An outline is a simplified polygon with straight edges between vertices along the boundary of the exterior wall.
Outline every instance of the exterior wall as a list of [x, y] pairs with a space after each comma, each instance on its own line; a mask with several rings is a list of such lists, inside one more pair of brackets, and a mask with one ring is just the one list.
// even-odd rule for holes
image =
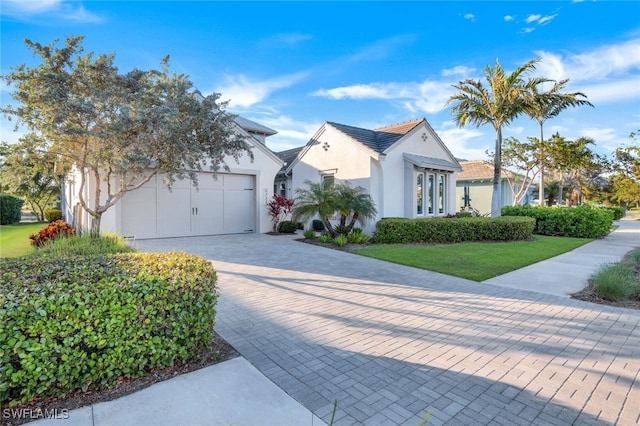
[[[238, 164], [232, 157], [224, 158], [230, 169], [230, 173], [244, 174], [254, 176], [256, 188], [255, 201], [256, 232], [265, 233], [271, 231], [271, 225], [266, 206], [267, 201], [273, 196], [273, 184], [275, 176], [282, 165], [259, 148], [254, 146], [253, 152], [254, 156], [253, 163], [247, 155], [240, 156]], [[82, 229], [87, 230], [90, 225], [90, 217], [83, 209], [79, 209], [73, 214], [79, 199], [77, 193], [80, 183], [79, 171], [75, 170], [68, 176], [65, 190], [67, 199], [66, 220], [77, 225]], [[101, 226], [101, 232], [121, 232], [122, 215], [120, 203], [117, 203], [102, 215]], [[94, 201], [89, 197], [93, 196], [95, 185], [91, 178], [85, 192], [92, 204]], [[106, 197], [106, 185], [103, 184], [102, 196]], [[134, 191], [127, 195], [136, 195]]]
[[[396, 144], [388, 149], [385, 158], [381, 161], [384, 177], [383, 183], [384, 187], [383, 194], [385, 205], [380, 217], [417, 217], [414, 213], [416, 201], [414, 200], [417, 188], [416, 179], [408, 174], [418, 170], [404, 161], [403, 153], [410, 153], [452, 161], [450, 154], [438, 143], [435, 135], [428, 127], [423, 124], [413, 130]], [[446, 173], [445, 214], [455, 213], [456, 204], [455, 199], [455, 184], [457, 173]], [[423, 134], [426, 134], [426, 140], [423, 139]], [[408, 171], [405, 167], [409, 167], [412, 171]]]

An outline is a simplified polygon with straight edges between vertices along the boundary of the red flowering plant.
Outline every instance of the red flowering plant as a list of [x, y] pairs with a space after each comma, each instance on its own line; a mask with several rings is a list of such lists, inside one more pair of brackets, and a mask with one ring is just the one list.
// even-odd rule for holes
[[274, 194], [272, 199], [267, 205], [268, 210], [271, 221], [273, 225], [273, 232], [278, 232], [278, 225], [282, 219], [292, 212], [294, 200], [286, 198], [286, 197], [279, 194]]
[[60, 219], [60, 220], [53, 221], [36, 233], [29, 236], [31, 240], [31, 245], [37, 247], [41, 247], [49, 241], [62, 236], [66, 236], [75, 235], [75, 229], [65, 221]]

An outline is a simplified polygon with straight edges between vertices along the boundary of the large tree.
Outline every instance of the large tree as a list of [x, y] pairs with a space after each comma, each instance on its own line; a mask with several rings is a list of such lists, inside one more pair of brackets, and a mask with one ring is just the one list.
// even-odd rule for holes
[[[225, 112], [226, 103], [218, 103], [219, 93], [200, 99], [194, 96], [192, 84], [187, 75], [170, 73], [168, 57], [161, 60], [161, 70], [132, 70], [122, 74], [114, 64], [115, 54], [85, 54], [82, 45], [83, 37], [69, 37], [63, 47], [57, 48], [58, 39], [49, 45], [24, 40], [41, 62], [36, 66], [19, 65], [1, 77], [13, 88], [12, 97], [18, 102], [17, 106], [2, 106], [2, 112], [17, 119], [17, 125], [24, 125], [42, 142], [38, 148], [73, 166], [80, 176], [78, 194], [81, 205], [92, 217], [91, 233], [99, 233], [102, 214], [116, 203], [128, 192], [138, 189], [157, 174], [163, 174], [167, 185], [171, 186], [176, 179], [189, 178], [197, 185], [197, 171], [207, 167], [215, 173], [222, 165], [226, 170], [225, 157], [230, 156], [237, 160], [244, 153], [252, 156], [249, 145], [235, 130], [233, 117]], [[84, 196], [89, 174], [96, 186], [90, 197]]]
[[513, 196], [513, 206], [521, 204], [529, 192], [538, 173], [539, 169], [538, 153], [540, 149], [540, 143], [538, 139], [533, 137], [528, 137], [526, 142], [521, 142], [512, 136], [504, 140], [503, 155], [503, 166], [513, 171], [513, 176], [507, 172], [506, 176]]
[[450, 97], [447, 104], [453, 104], [452, 111], [455, 122], [460, 126], [465, 126], [468, 122], [478, 127], [488, 124], [493, 126], [496, 136], [493, 160], [494, 168], [492, 201], [491, 206], [491, 217], [499, 216], [502, 205], [500, 185], [502, 162], [502, 128], [509, 125], [514, 119], [526, 111], [525, 95], [534, 87], [547, 80], [539, 78], [525, 80], [525, 75], [534, 69], [539, 59], [532, 59], [507, 75], [497, 60], [494, 68], [488, 65], [483, 72], [487, 87], [480, 80], [466, 79], [453, 86], [460, 92]]
[[[525, 98], [526, 102], [526, 113], [539, 124], [540, 134], [539, 141], [544, 141], [543, 125], [545, 121], [558, 115], [562, 111], [570, 107], [585, 105], [593, 106], [587, 99], [586, 95], [580, 92], [561, 93], [565, 86], [569, 81], [569, 79], [564, 79], [560, 81], [554, 81], [552, 86], [548, 89], [544, 91], [544, 85], [552, 82], [548, 80], [544, 80], [530, 86]], [[546, 154], [543, 144], [539, 153], [540, 158], [539, 179], [539, 199], [540, 205], [543, 205], [544, 195], [544, 178]]]

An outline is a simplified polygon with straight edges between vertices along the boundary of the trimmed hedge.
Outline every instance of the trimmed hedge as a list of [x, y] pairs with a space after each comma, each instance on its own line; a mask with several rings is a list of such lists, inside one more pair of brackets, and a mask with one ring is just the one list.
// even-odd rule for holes
[[0, 194], [0, 225], [6, 225], [15, 223], [20, 222], [21, 218], [21, 211], [24, 201], [21, 199], [11, 195], [5, 194]]
[[625, 215], [625, 211], [626, 210], [621, 207], [617, 206], [608, 206], [610, 207], [605, 207], [605, 209], [611, 211], [613, 214], [613, 221], [622, 219]]
[[211, 338], [215, 321], [216, 275], [210, 262], [196, 256], [178, 252], [165, 253], [124, 253], [109, 255], [79, 256], [31, 256], [1, 261], [0, 290], [0, 405], [14, 406], [37, 397], [62, 396], [78, 389], [94, 389], [114, 384], [119, 376], [132, 377], [143, 375], [152, 368], [169, 366], [187, 361], [196, 354], [200, 354]]
[[61, 220], [62, 218], [62, 211], [58, 209], [45, 209], [44, 212], [45, 220], [49, 222], [53, 222], [57, 220]]
[[294, 222], [290, 221], [283, 221], [279, 224], [278, 228], [278, 232], [281, 233], [291, 233], [289, 234], [295, 233], [298, 228], [298, 224]]
[[482, 217], [465, 218], [421, 218], [417, 219], [397, 218], [385, 218], [376, 223], [376, 231], [374, 236], [376, 243], [453, 243], [467, 241], [510, 241], [531, 239], [535, 221], [529, 218], [517, 218], [499, 217], [494, 219]]
[[601, 238], [609, 233], [613, 222], [613, 212], [606, 209], [592, 207], [588, 205], [580, 205], [582, 206], [568, 208], [554, 207], [508, 206], [502, 208], [502, 216], [526, 216], [534, 218], [536, 222], [534, 233], [536, 234], [552, 236], [561, 236], [581, 238]]

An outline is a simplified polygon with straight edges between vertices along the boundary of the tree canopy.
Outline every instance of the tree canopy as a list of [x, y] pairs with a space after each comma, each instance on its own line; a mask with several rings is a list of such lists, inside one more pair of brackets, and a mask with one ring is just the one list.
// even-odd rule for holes
[[[13, 89], [12, 96], [17, 106], [3, 106], [1, 111], [31, 132], [30, 138], [38, 141], [36, 148], [53, 156], [68, 170], [73, 166], [79, 173], [78, 195], [81, 205], [92, 217], [92, 233], [99, 233], [101, 216], [128, 192], [138, 189], [157, 174], [162, 174], [167, 185], [171, 186], [176, 179], [189, 178], [197, 185], [197, 172], [207, 167], [215, 173], [222, 167], [228, 169], [225, 159], [229, 156], [237, 161], [242, 154], [252, 157], [250, 146], [235, 129], [234, 117], [225, 111], [226, 103], [219, 102], [220, 94], [215, 93], [200, 99], [194, 95], [193, 86], [187, 75], [170, 72], [169, 57], [162, 58], [159, 70], [132, 70], [122, 74], [115, 64], [115, 54], [84, 53], [82, 45], [83, 37], [68, 37], [63, 47], [57, 47], [58, 39], [46, 46], [26, 39], [26, 44], [41, 62], [33, 68], [23, 64], [15, 67], [1, 78]], [[90, 197], [85, 197], [89, 174], [96, 186]]]

